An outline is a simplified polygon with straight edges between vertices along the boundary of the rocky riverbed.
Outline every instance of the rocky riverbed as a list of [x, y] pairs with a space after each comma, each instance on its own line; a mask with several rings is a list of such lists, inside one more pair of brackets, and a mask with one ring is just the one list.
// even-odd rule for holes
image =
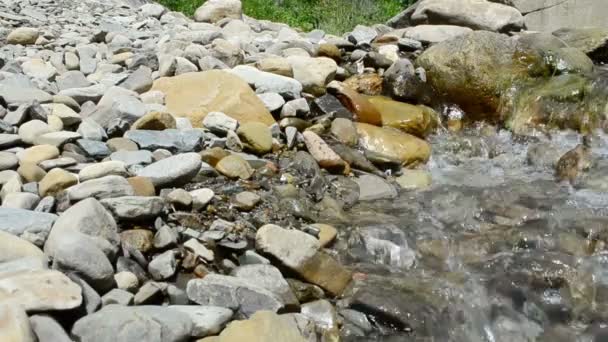
[[153, 3], [135, 0], [0, 0], [0, 169], [0, 342], [254, 341], [604, 341], [607, 337], [607, 273], [608, 137], [605, 133], [608, 97], [607, 56], [608, 29], [574, 28], [531, 33], [519, 8], [482, 0], [466, 0], [456, 9], [449, 0], [421, 0], [385, 25], [359, 26], [340, 37], [320, 31], [300, 32], [288, 26], [244, 17], [239, 0], [209, 0], [191, 19]]

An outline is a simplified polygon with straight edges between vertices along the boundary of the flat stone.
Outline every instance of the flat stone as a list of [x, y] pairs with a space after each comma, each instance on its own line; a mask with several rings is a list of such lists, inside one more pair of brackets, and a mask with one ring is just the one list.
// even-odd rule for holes
[[59, 131], [57, 132], [51, 132], [43, 134], [37, 137], [35, 141], [36, 145], [48, 145], [55, 146], [59, 147], [64, 145], [69, 142], [72, 142], [82, 137], [79, 133], [67, 131]]
[[202, 132], [195, 130], [183, 131], [172, 129], [162, 131], [146, 130], [140, 130], [128, 131], [124, 137], [133, 141], [142, 149], [153, 151], [159, 149], [165, 149], [174, 152], [191, 152], [196, 150], [200, 150], [203, 136]]
[[18, 236], [22, 236], [23, 234], [32, 235], [39, 235], [45, 239], [51, 229], [53, 223], [57, 220], [57, 216], [53, 214], [49, 214], [20, 209], [4, 208], [0, 208], [0, 230]]
[[78, 104], [82, 104], [86, 102], [91, 101], [97, 103], [102, 97], [106, 91], [107, 87], [101, 84], [97, 84], [86, 87], [65, 89], [60, 91], [59, 95], [67, 96], [75, 100]]
[[101, 298], [103, 307], [114, 304], [118, 305], [127, 306], [132, 305], [134, 300], [134, 295], [127, 291], [119, 289], [113, 289], [107, 293]]
[[[37, 165], [41, 168], [46, 171], [51, 170], [55, 168], [67, 168], [71, 166], [77, 165], [77, 161], [73, 158], [69, 157], [60, 157], [62, 158], [51, 159], [42, 161]], [[25, 164], [23, 165], [27, 165], [29, 164]]]
[[193, 325], [193, 329], [191, 335], [199, 338], [217, 334], [223, 329], [225, 325], [233, 316], [233, 312], [229, 309], [213, 306], [176, 305], [170, 305], [168, 308], [172, 310], [176, 310], [185, 313], [191, 318]]
[[362, 201], [367, 201], [383, 199], [389, 199], [397, 197], [398, 193], [394, 186], [393, 186], [381, 178], [377, 176], [373, 175], [363, 175], [355, 179], [355, 181], [359, 186], [360, 191], [359, 200]]
[[125, 178], [120, 176], [106, 176], [101, 178], [89, 180], [73, 186], [67, 189], [68, 196], [71, 201], [75, 202], [89, 197], [93, 197], [97, 199], [111, 198], [125, 196], [130, 196], [134, 195], [133, 189]]
[[78, 307], [82, 302], [81, 289], [66, 276], [55, 270], [34, 270], [30, 271], [21, 271], [10, 273], [4, 273], [0, 274], [0, 303], [19, 306], [28, 312], [32, 312], [54, 310], [66, 310]]
[[17, 157], [19, 158], [20, 164], [26, 164], [28, 163], [36, 165], [43, 161], [53, 159], [58, 157], [60, 153], [58, 148], [56, 146], [48, 145], [37, 145], [24, 150], [17, 153]]
[[19, 136], [23, 142], [32, 145], [34, 144], [38, 136], [48, 133], [51, 131], [50, 127], [44, 122], [40, 120], [32, 120], [22, 124], [19, 128]]
[[279, 111], [285, 103], [285, 101], [282, 96], [276, 93], [261, 93], [263, 94], [258, 94], [258, 98], [263, 102], [265, 106], [269, 111], [273, 113]]
[[243, 79], [255, 89], [257, 93], [277, 93], [285, 98], [290, 99], [299, 98], [302, 91], [302, 84], [293, 78], [283, 76], [268, 72], [261, 71], [253, 67], [243, 65], [239, 65], [232, 69], [232, 72]]
[[77, 139], [76, 143], [83, 151], [86, 155], [92, 158], [99, 159], [104, 158], [110, 155], [112, 153], [108, 147], [104, 142], [100, 141], [84, 139]]
[[44, 91], [37, 88], [29, 87], [19, 87], [17, 86], [0, 84], [0, 94], [9, 105], [16, 105], [29, 104], [37, 101], [40, 103], [48, 103], [53, 101], [53, 97], [48, 93]]
[[150, 179], [146, 177], [141, 177], [135, 176], [137, 177], [131, 177], [127, 179], [127, 180], [132, 187], [135, 195], [140, 196], [156, 196], [156, 190], [154, 185]]
[[79, 171], [78, 177], [81, 182], [84, 182], [88, 180], [100, 178], [111, 175], [121, 176], [124, 177], [128, 175], [125, 164], [119, 161], [107, 161], [93, 164], [86, 166]]
[[128, 151], [123, 150], [112, 153], [109, 158], [113, 161], [118, 161], [123, 162], [125, 166], [138, 165], [146, 165], [152, 163], [152, 153], [146, 150], [134, 151]]
[[271, 265], [259, 264], [240, 266], [231, 271], [231, 275], [244, 280], [248, 282], [249, 284], [264, 288], [274, 293], [282, 300], [285, 305], [292, 306], [298, 306], [299, 302], [292, 291], [289, 285], [277, 268]]
[[0, 152], [0, 171], [8, 170], [17, 168], [19, 161], [17, 157], [14, 153], [4, 152]]
[[75, 71], [69, 71], [62, 74], [56, 77], [56, 82], [58, 87], [60, 91], [68, 89], [79, 88], [85, 88], [91, 86], [91, 82], [87, 80], [86, 76], [80, 71], [73, 70]]
[[156, 162], [144, 168], [137, 172], [137, 175], [150, 178], [155, 187], [163, 187], [173, 185], [184, 185], [197, 175], [201, 167], [201, 157], [196, 153], [185, 153], [179, 155], [173, 156]]
[[249, 317], [256, 312], [262, 310], [266, 310], [276, 312], [285, 306], [272, 292], [248, 283], [247, 281], [234, 277], [217, 274], [210, 274], [201, 279], [194, 279], [189, 281], [187, 285], [187, 290], [188, 298], [198, 304], [224, 307], [235, 311], [242, 316]]
[[125, 196], [127, 197], [121, 197], [105, 199], [101, 200], [101, 204], [105, 206], [109, 210], [117, 217], [121, 220], [142, 220], [154, 218], [160, 214], [164, 207], [164, 200], [160, 197]]
[[411, 190], [421, 189], [425, 189], [431, 186], [432, 182], [432, 177], [428, 171], [420, 170], [402, 170], [403, 174], [395, 179], [402, 189]]
[[212, 189], [205, 188], [189, 191], [192, 198], [192, 206], [194, 210], [200, 210], [204, 209], [207, 205], [213, 198], [215, 194]]
[[43, 80], [47, 81], [54, 77], [57, 73], [57, 69], [47, 62], [39, 58], [33, 58], [26, 61], [22, 64], [22, 69], [25, 74], [32, 78], [37, 79]]
[[235, 195], [232, 201], [235, 207], [241, 210], [248, 211], [253, 209], [261, 200], [260, 196], [252, 192], [245, 191], [239, 193]]
[[12, 134], [0, 133], [0, 148], [8, 148], [13, 147], [21, 143], [21, 139], [19, 135], [15, 134]]
[[106, 342], [130, 342], [135, 341], [158, 342], [180, 342], [189, 340], [193, 327], [192, 320], [187, 314], [161, 306], [146, 306], [128, 307], [117, 305], [108, 305], [97, 312], [79, 319], [72, 328], [71, 333], [77, 341]]
[[191, 239], [185, 242], [183, 246], [189, 250], [198, 258], [200, 258], [206, 261], [212, 262], [214, 259], [214, 252], [205, 246], [195, 239]]

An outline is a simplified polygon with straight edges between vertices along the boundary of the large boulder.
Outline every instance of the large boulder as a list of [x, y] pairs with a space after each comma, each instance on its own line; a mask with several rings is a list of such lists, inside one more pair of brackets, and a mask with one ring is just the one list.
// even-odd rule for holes
[[604, 63], [608, 62], [608, 28], [591, 27], [586, 27], [584, 28], [564, 28], [553, 32], [553, 35], [570, 47], [579, 49], [595, 61]]
[[273, 117], [255, 93], [243, 79], [229, 72], [216, 70], [194, 73], [188, 73], [173, 77], [161, 78], [155, 81], [152, 90], [158, 90], [165, 94], [166, 107], [170, 113], [180, 117], [187, 117], [195, 127], [201, 127], [205, 116], [210, 112], [221, 112], [241, 122], [261, 122], [271, 126], [274, 122]]
[[426, 24], [455, 25], [467, 27], [477, 30], [485, 30], [499, 32], [520, 31], [524, 26], [524, 20], [522, 14], [516, 9], [512, 7], [483, 0], [462, 0], [458, 1], [448, 0], [422, 0], [417, 6], [411, 17], [412, 22], [416, 24]]
[[516, 0], [492, 0], [495, 2], [502, 3], [513, 6], [521, 12], [524, 16], [524, 21], [527, 29], [535, 31], [551, 31], [565, 27], [608, 27], [608, 23], [605, 19], [608, 14], [608, 8], [604, 0]]
[[469, 115], [475, 118], [486, 118], [495, 119], [499, 109], [502, 94], [516, 79], [528, 77], [528, 65], [520, 60], [527, 55], [522, 55], [517, 42], [505, 35], [484, 31], [476, 31], [469, 34], [460, 36], [435, 45], [426, 50], [418, 59], [417, 63], [427, 71], [428, 82], [441, 94], [448, 100], [457, 104]]

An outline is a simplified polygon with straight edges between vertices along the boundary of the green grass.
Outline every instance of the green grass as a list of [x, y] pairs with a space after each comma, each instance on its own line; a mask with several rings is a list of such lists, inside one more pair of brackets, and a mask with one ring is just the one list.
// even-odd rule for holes
[[[285, 23], [293, 27], [308, 31], [314, 29], [321, 29], [329, 33], [340, 34], [349, 31], [358, 24], [369, 25], [383, 23], [406, 7], [412, 0], [243, 0], [243, 10], [246, 15], [256, 18]], [[179, 11], [191, 16], [197, 8], [202, 4], [205, 0], [157, 0], [162, 4], [175, 11]]]

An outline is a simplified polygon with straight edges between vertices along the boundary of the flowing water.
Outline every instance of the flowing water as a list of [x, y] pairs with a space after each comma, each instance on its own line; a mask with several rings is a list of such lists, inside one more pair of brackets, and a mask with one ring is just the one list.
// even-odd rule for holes
[[357, 204], [349, 211], [350, 223], [341, 231], [337, 249], [342, 259], [358, 272], [355, 289], [370, 294], [358, 303], [342, 303], [377, 315], [376, 329], [364, 338], [354, 325], [345, 324], [346, 341], [487, 341], [491, 342], [522, 341], [603, 341], [602, 336], [608, 336], [608, 250], [608, 137], [600, 133], [594, 140], [592, 152], [593, 166], [573, 185], [555, 182], [551, 161], [577, 145], [581, 138], [577, 133], [562, 131], [554, 134], [523, 138], [512, 136], [507, 130], [492, 134], [482, 128], [459, 133], [441, 133], [431, 137], [433, 156], [428, 166], [433, 178], [433, 187], [423, 191], [402, 191], [398, 198]]

